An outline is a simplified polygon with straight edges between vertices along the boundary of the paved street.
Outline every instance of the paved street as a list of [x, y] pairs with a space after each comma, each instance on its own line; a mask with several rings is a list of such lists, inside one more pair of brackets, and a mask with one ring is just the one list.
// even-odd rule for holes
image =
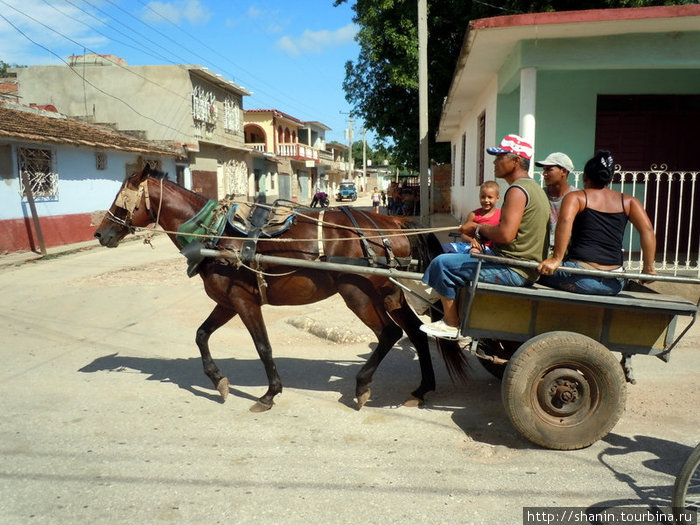
[[[418, 383], [418, 362], [406, 338], [398, 343], [375, 376], [372, 400], [360, 412], [353, 407], [354, 376], [374, 343], [369, 330], [354, 319], [338, 297], [306, 307], [266, 307], [264, 312], [285, 389], [272, 410], [258, 415], [247, 410], [266, 389], [266, 379], [251, 340], [238, 318], [214, 334], [211, 341], [213, 355], [232, 383], [228, 400], [223, 404], [204, 374], [194, 340], [195, 330], [213, 307], [197, 278], [187, 279], [184, 260], [163, 236], [154, 241], [155, 250], [133, 240], [116, 249], [92, 248], [50, 259], [0, 266], [0, 328], [2, 335], [0, 382], [0, 520], [3, 524], [246, 523], [428, 523], [519, 524], [526, 506], [666, 506], [675, 476], [687, 454], [700, 439], [698, 370], [700, 363], [700, 330], [694, 326], [667, 364], [650, 357], [635, 357], [636, 385], [628, 385], [627, 413], [609, 436], [585, 450], [566, 452], [539, 449], [519, 436], [510, 425], [500, 402], [500, 385], [474, 361], [468, 385], [452, 385], [437, 353], [433, 352], [439, 387], [422, 410], [398, 406]], [[315, 336], [299, 327], [315, 323], [352, 335], [342, 344]]]

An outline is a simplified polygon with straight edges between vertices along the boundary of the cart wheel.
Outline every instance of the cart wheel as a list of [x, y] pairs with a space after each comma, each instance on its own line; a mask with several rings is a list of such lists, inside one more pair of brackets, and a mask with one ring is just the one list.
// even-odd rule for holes
[[[477, 352], [489, 356], [494, 356], [506, 360], [510, 359], [519, 347], [521, 343], [516, 341], [489, 339], [479, 339], [477, 345]], [[498, 364], [486, 359], [479, 358], [480, 364], [490, 373], [498, 379], [502, 379], [506, 368], [506, 364]]]
[[584, 448], [606, 435], [615, 425], [624, 411], [626, 395], [626, 385], [623, 370], [611, 352], [601, 344], [586, 336], [569, 332], [549, 332], [535, 337], [524, 343], [513, 356], [506, 368], [502, 385], [502, 399], [511, 422], [522, 435], [534, 443], [547, 448], [565, 450]]
[[678, 524], [683, 523], [685, 517], [689, 515], [693, 516], [700, 511], [700, 444], [692, 452], [681, 469], [676, 479], [673, 490], [672, 497], [672, 506], [675, 519]]

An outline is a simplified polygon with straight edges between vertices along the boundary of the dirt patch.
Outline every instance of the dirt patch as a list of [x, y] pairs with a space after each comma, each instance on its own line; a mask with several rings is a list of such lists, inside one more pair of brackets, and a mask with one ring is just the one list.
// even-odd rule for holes
[[187, 261], [183, 259], [164, 260], [144, 265], [124, 268], [96, 275], [75, 281], [76, 285], [107, 287], [118, 287], [132, 285], [159, 287], [165, 285], [182, 285], [186, 277]]

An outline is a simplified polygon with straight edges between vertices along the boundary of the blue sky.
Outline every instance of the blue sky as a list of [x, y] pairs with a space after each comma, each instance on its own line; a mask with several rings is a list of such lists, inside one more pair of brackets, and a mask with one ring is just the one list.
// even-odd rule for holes
[[[333, 8], [333, 0], [160, 0], [0, 0], [0, 59], [10, 64], [39, 65], [59, 64], [69, 56], [91, 51], [101, 54], [113, 54], [125, 59], [129, 65], [167, 64], [200, 64], [252, 91], [253, 95], [244, 98], [244, 108], [275, 108], [302, 120], [320, 121], [333, 129], [326, 134], [327, 140], [347, 143], [345, 132], [351, 107], [345, 100], [342, 85], [345, 61], [357, 59], [359, 48], [354, 38], [358, 28], [352, 22], [353, 11], [348, 3]], [[354, 132], [356, 140], [361, 138], [362, 124], [355, 119]]]

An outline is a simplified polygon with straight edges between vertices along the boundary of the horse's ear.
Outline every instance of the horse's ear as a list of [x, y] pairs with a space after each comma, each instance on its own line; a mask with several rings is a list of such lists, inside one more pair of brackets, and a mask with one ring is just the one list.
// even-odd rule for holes
[[144, 167], [142, 172], [142, 176], [145, 177], [149, 176], [151, 173], [151, 168], [149, 163], [146, 163]]

